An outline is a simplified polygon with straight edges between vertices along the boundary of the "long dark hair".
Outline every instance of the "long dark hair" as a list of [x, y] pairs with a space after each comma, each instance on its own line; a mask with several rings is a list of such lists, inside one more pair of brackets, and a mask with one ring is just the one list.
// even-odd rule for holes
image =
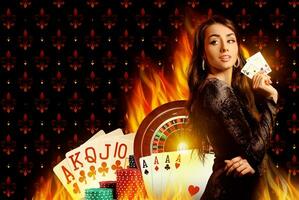
[[247, 105], [250, 112], [254, 119], [257, 121], [259, 120], [259, 115], [257, 110], [253, 93], [252, 89], [249, 84], [247, 77], [241, 74], [241, 68], [245, 65], [245, 60], [240, 47], [240, 43], [238, 35], [235, 27], [232, 21], [221, 16], [213, 16], [198, 26], [194, 36], [194, 40], [193, 49], [191, 60], [189, 66], [188, 81], [189, 91], [190, 93], [188, 101], [187, 108], [190, 114], [189, 117], [190, 124], [192, 128], [192, 133], [195, 134], [195, 141], [200, 153], [203, 153], [205, 150], [205, 146], [201, 144], [207, 144], [208, 141], [206, 135], [200, 130], [201, 128], [198, 122], [200, 120], [197, 113], [196, 108], [200, 100], [197, 97], [206, 78], [208, 74], [208, 62], [205, 61], [205, 70], [202, 66], [204, 52], [204, 48], [205, 30], [210, 26], [217, 23], [226, 26], [234, 32], [236, 36], [238, 47], [238, 60], [233, 68], [232, 81], [232, 87], [237, 91], [238, 95], [244, 104]]

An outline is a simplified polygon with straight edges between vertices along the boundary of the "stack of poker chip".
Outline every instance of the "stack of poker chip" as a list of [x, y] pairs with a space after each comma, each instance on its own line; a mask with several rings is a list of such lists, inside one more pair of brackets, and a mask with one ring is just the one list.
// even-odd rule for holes
[[117, 198], [120, 199], [145, 199], [146, 195], [146, 191], [144, 185], [142, 177], [142, 175], [139, 169], [127, 168], [129, 169], [120, 169], [116, 171], [117, 180], [116, 184], [116, 188]]
[[117, 170], [117, 180], [115, 181], [103, 181], [99, 182], [100, 189], [101, 188], [111, 188], [113, 192], [113, 199], [134, 199], [136, 195], [140, 196], [145, 197], [144, 193], [145, 193], [144, 185], [143, 181], [142, 176], [139, 170], [137, 170], [137, 166], [135, 160], [134, 155], [129, 155], [129, 164], [128, 169], [125, 169]]
[[137, 168], [136, 162], [135, 161], [134, 155], [129, 155], [129, 168]]
[[111, 188], [90, 188], [85, 190], [85, 199], [88, 200], [113, 200], [113, 194], [112, 190], [114, 190]]
[[113, 199], [117, 199], [116, 190], [116, 181], [102, 181], [98, 184], [100, 184], [100, 188], [111, 188], [113, 191]]

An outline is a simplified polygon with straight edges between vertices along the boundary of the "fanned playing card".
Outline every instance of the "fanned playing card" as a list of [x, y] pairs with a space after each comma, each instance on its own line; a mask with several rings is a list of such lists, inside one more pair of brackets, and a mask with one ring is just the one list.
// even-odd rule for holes
[[163, 192], [164, 190], [163, 198], [168, 199], [172, 199], [170, 198], [177, 192], [177, 188], [175, 186], [175, 182], [178, 177], [177, 175], [179, 172], [179, 171], [183, 165], [182, 162], [182, 152], [178, 151], [174, 151], [172, 152], [167, 152], [161, 153], [165, 155], [164, 156], [162, 162], [162, 182]]
[[[206, 154], [205, 160], [204, 164], [198, 157], [198, 153], [197, 150], [191, 150], [185, 150], [169, 152], [157, 153], [153, 154], [150, 156], [140, 158], [140, 164], [145, 185], [147, 190], [151, 195], [152, 199], [200, 199], [201, 196], [206, 186], [206, 184], [212, 172], [212, 167], [214, 158], [214, 154]], [[151, 180], [150, 175], [152, 170], [152, 178]], [[152, 180], [152, 183], [149, 182]]]
[[185, 169], [188, 169], [188, 166], [193, 150], [180, 150], [170, 154], [171, 165], [170, 165], [172, 169], [170, 172], [168, 182], [166, 185], [166, 189], [165, 189], [167, 197], [170, 198], [174, 195], [177, 195], [176, 198], [181, 199], [187, 199], [184, 197], [186, 197], [183, 192], [183, 184], [186, 178], [186, 173]]
[[55, 174], [66, 189], [69, 193], [73, 199], [80, 199], [84, 197], [84, 191], [82, 191], [79, 187], [78, 183], [75, 179], [75, 177], [71, 169], [68, 164], [66, 159], [64, 159], [53, 168], [53, 170]]
[[[84, 151], [86, 146], [87, 147], [91, 145], [94, 141], [101, 140], [115, 136], [117, 136], [121, 134], [121, 132], [113, 132], [110, 136], [110, 132], [109, 134], [105, 134], [104, 131], [99, 131], [98, 133], [93, 136], [87, 141], [81, 145], [77, 148], [71, 150], [65, 154], [67, 162], [74, 175], [77, 182], [81, 191], [85, 191], [86, 187], [89, 185], [88, 181], [89, 177], [88, 176], [88, 172], [84, 170], [89, 160], [92, 158], [85, 155], [92, 155], [89, 153], [92, 153], [91, 150]], [[90, 172], [90, 178], [94, 178]], [[91, 169], [87, 171], [93, 171], [91, 167]]]
[[139, 160], [140, 168], [142, 175], [143, 180], [147, 194], [149, 199], [154, 199], [153, 196], [153, 188], [152, 173], [152, 163], [153, 157], [151, 156], [144, 156], [146, 157], [141, 157]]
[[[69, 192], [73, 199], [77, 199], [85, 197], [84, 196], [84, 190], [81, 190], [81, 189], [76, 178], [74, 173], [67, 161], [67, 159], [65, 158], [53, 168], [53, 170], [55, 174], [56, 175], [67, 190]], [[106, 133], [103, 131], [99, 131], [86, 142], [88, 142], [93, 140], [95, 138], [103, 135]]]
[[246, 60], [247, 62], [241, 70], [241, 72], [247, 76], [252, 79], [255, 74], [261, 71], [265, 72], [267, 74], [271, 72], [272, 71], [270, 67], [260, 52], [257, 53], [250, 57]]
[[81, 146], [77, 149], [75, 151], [71, 151], [66, 154], [69, 164], [72, 168], [74, 172], [77, 181], [82, 191], [84, 189], [98, 187], [99, 181], [112, 181], [116, 180], [116, 170], [125, 168], [125, 163], [129, 155], [133, 154], [133, 143], [135, 134], [131, 134], [123, 135], [122, 129], [117, 129], [106, 135], [110, 136], [105, 138], [99, 137], [95, 138], [94, 140], [86, 144]]
[[174, 166], [171, 164], [174, 163], [174, 159], [176, 158], [170, 155], [174, 153], [172, 152], [165, 152], [160, 154], [164, 154], [163, 159], [161, 162], [162, 178], [162, 185], [164, 193], [167, 193], [167, 185], [170, 177], [168, 176], [172, 173], [169, 173], [173, 170]]
[[214, 154], [205, 154], [205, 156], [204, 163], [197, 155], [197, 151], [194, 151], [188, 163], [183, 170], [184, 177], [182, 187], [182, 194], [189, 199], [196, 200], [200, 199], [204, 191], [209, 178], [212, 172], [212, 168], [214, 161]]
[[163, 199], [162, 197], [164, 190], [163, 192], [162, 181], [162, 175], [163, 175], [162, 171], [162, 167], [163, 157], [164, 155], [160, 153], [155, 153], [151, 155], [153, 159], [152, 162], [152, 180], [154, 188], [153, 198], [156, 199]]

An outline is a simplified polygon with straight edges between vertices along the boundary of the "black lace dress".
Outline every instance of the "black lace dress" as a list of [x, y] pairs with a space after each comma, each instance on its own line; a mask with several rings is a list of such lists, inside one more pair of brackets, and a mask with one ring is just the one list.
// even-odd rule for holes
[[[207, 135], [215, 153], [215, 158], [213, 168], [213, 172], [208, 182], [201, 200], [215, 200], [254, 199], [255, 189], [260, 177], [263, 173], [262, 162], [265, 156], [266, 150], [269, 144], [271, 131], [273, 126], [275, 114], [277, 110], [274, 101], [265, 99], [262, 103], [257, 105], [261, 115], [260, 121], [256, 122], [250, 114], [246, 105], [242, 104], [235, 90], [223, 81], [216, 79], [207, 79], [198, 97], [199, 105], [196, 110], [199, 114], [201, 120], [198, 122]], [[224, 160], [228, 160], [241, 155], [242, 158], [246, 158], [249, 163], [257, 172], [253, 175], [248, 175], [240, 177], [234, 177], [232, 174], [227, 176], [224, 170], [225, 164]]]

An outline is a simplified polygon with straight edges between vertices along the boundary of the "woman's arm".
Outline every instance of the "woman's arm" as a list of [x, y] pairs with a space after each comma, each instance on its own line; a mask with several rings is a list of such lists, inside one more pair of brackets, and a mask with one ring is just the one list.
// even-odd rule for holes
[[251, 128], [246, 119], [243, 112], [240, 104], [238, 100], [231, 87], [219, 81], [207, 87], [214, 87], [210, 90], [214, 92], [212, 93], [210, 98], [206, 98], [205, 105], [208, 110], [223, 124], [223, 129], [230, 134], [235, 141], [240, 147], [245, 157], [244, 157], [253, 168], [256, 168], [261, 162], [265, 154], [267, 144], [270, 139], [270, 135], [274, 121], [273, 117], [276, 112], [272, 109], [266, 109], [265, 113], [262, 113], [258, 128]]

